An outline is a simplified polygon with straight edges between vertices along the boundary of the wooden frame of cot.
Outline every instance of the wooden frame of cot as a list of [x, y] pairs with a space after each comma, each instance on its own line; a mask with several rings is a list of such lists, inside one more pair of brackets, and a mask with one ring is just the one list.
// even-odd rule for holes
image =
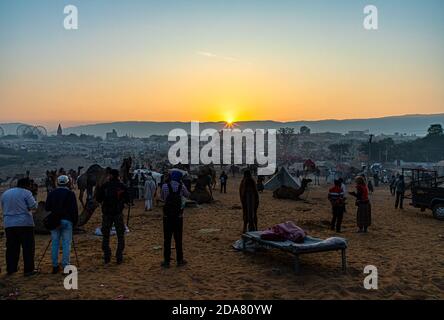
[[[341, 251], [342, 272], [346, 273], [347, 269], [346, 250], [347, 246], [342, 247], [330, 248], [316, 248], [297, 252], [294, 247], [278, 245], [277, 242], [274, 242], [260, 239], [259, 237], [248, 233], [242, 235], [243, 243], [243, 252], [246, 252], [246, 244], [245, 240], [250, 240], [254, 242], [263, 248], [267, 249], [272, 248], [276, 248], [290, 253], [294, 255], [294, 269], [295, 273], [299, 273], [300, 271], [299, 255], [305, 254], [325, 252], [332, 251]], [[310, 237], [307, 237], [313, 240], [323, 240]]]

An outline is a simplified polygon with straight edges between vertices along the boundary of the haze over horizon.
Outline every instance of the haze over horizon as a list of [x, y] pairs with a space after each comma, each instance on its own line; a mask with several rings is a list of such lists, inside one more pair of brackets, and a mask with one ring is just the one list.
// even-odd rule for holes
[[[189, 123], [195, 120], [182, 121], [178, 120], [154, 121], [148, 119], [136, 120], [126, 120], [122, 119], [117, 121], [105, 121], [107, 120], [99, 121], [75, 121], [35, 122], [30, 123], [25, 121], [20, 121], [0, 122], [0, 125], [11, 124], [44, 125], [49, 131], [55, 131], [60, 123], [64, 129], [79, 128], [77, 127], [100, 125], [106, 125], [116, 123]], [[318, 119], [311, 120], [303, 119], [297, 119], [285, 121], [279, 121], [271, 119], [259, 120], [255, 119], [249, 120], [234, 121], [237, 123], [250, 122], [248, 123], [261, 122], [290, 123], [319, 122], [339, 121], [337, 122], [349, 121], [372, 120], [396, 118], [423, 117], [444, 116], [444, 113], [424, 114], [418, 113], [416, 114], [408, 114], [390, 115], [381, 117], [367, 118], [346, 118], [342, 119], [338, 118]], [[219, 119], [221, 120], [205, 121], [200, 121], [203, 123], [223, 123], [227, 120]]]
[[63, 28], [63, 8], [66, 3], [47, 0], [36, 2], [19, 0], [0, 2], [0, 40], [3, 45], [0, 54], [0, 107], [8, 112], [0, 113], [0, 122], [22, 122], [40, 124], [53, 128], [60, 122], [66, 127], [87, 124], [121, 121], [219, 121], [289, 121], [333, 119], [360, 119], [419, 113], [436, 114], [444, 111], [444, 40], [443, 1], [388, 1], [376, 0], [372, 2], [379, 10], [380, 29], [373, 32], [362, 29], [363, 9], [367, 1], [342, 0], [334, 3], [326, 0], [236, 1], [232, 0], [152, 1], [133, 0], [125, 1], [69, 1], [79, 8], [79, 30], [69, 32]]

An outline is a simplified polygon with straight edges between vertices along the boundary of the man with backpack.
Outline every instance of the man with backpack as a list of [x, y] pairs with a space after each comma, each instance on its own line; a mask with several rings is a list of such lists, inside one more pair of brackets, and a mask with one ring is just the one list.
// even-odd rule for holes
[[164, 239], [164, 262], [160, 265], [164, 268], [169, 268], [170, 264], [171, 246], [171, 238], [174, 237], [176, 248], [176, 258], [177, 266], [183, 266], [187, 263], [183, 258], [182, 238], [183, 232], [183, 213], [182, 196], [187, 197], [189, 196], [189, 192], [181, 180], [183, 175], [177, 171], [171, 172], [170, 180], [162, 185], [161, 198], [165, 203], [163, 211], [164, 211], [163, 223]]
[[45, 210], [56, 216], [57, 224], [53, 230], [51, 230], [52, 250], [52, 255], [51, 253], [53, 269], [52, 274], [57, 274], [61, 270], [58, 262], [60, 246], [60, 240], [62, 240], [62, 271], [66, 266], [70, 265], [70, 257], [71, 245], [73, 234], [73, 227], [78, 223], [78, 208], [76, 196], [69, 188], [70, 180], [68, 176], [62, 175], [57, 178], [57, 183], [58, 187], [49, 193], [46, 201]]
[[119, 171], [114, 169], [110, 173], [110, 180], [102, 186], [98, 188], [96, 196], [97, 201], [102, 204], [102, 226], [101, 230], [103, 238], [102, 241], [102, 249], [104, 253], [104, 263], [106, 264], [110, 263], [111, 257], [111, 250], [109, 244], [110, 234], [113, 224], [115, 227], [118, 243], [116, 253], [116, 260], [119, 265], [123, 262], [123, 253], [125, 245], [125, 229], [123, 213], [125, 204], [129, 205], [130, 202], [129, 195], [127, 188], [119, 179]]

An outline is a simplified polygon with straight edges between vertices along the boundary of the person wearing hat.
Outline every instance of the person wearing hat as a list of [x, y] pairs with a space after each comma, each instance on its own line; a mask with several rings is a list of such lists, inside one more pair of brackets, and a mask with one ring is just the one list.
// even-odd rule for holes
[[78, 208], [76, 196], [69, 188], [70, 182], [69, 176], [62, 175], [57, 178], [57, 188], [48, 194], [45, 207], [46, 211], [50, 212], [55, 215], [60, 219], [60, 224], [56, 229], [51, 230], [52, 248], [52, 252], [51, 256], [53, 269], [52, 273], [56, 274], [60, 272], [59, 260], [60, 240], [62, 244], [62, 271], [66, 266], [70, 265], [70, 255], [72, 239], [73, 227], [78, 223]]
[[164, 247], [164, 260], [161, 265], [164, 268], [170, 268], [171, 243], [172, 237], [174, 237], [176, 248], [176, 262], [178, 267], [183, 266], [187, 263], [183, 257], [182, 237], [183, 233], [183, 214], [182, 197], [189, 197], [189, 193], [186, 187], [182, 182], [182, 174], [178, 171], [171, 171], [169, 182], [163, 183], [161, 191], [161, 198], [165, 203], [163, 210], [164, 214], [163, 219]]

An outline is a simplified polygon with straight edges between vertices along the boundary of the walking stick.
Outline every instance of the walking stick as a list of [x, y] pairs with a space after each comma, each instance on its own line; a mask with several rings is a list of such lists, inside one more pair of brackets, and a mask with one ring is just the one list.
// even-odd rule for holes
[[44, 251], [44, 252], [41, 257], [37, 266], [36, 270], [39, 271], [40, 269], [40, 265], [45, 256], [48, 249], [52, 242], [52, 239], [50, 239]]
[[131, 210], [131, 206], [132, 205], [128, 204], [128, 209], [127, 222], [127, 226], [129, 229], [130, 214]]
[[77, 267], [78, 268], [80, 268], [79, 260], [78, 257], [76, 244], [74, 240], [74, 236], [73, 234], [72, 239], [73, 247], [76, 259]]

